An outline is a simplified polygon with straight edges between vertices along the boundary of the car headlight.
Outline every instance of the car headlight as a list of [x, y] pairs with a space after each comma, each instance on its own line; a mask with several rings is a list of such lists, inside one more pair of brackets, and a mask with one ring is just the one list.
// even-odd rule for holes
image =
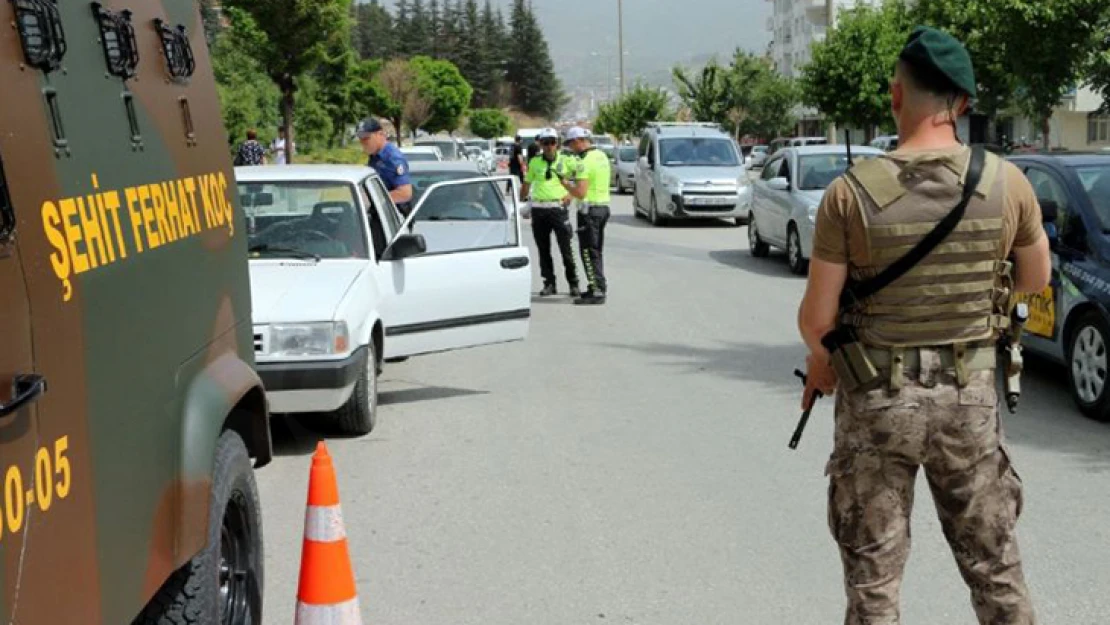
[[269, 355], [277, 357], [297, 357], [334, 355], [346, 353], [350, 347], [347, 324], [343, 321], [333, 322], [294, 324], [275, 324], [270, 326], [270, 344]]
[[665, 174], [661, 177], [661, 181], [664, 186], [670, 188], [681, 189], [682, 183], [677, 177], [672, 175]]
[[814, 205], [808, 208], [808, 214], [811, 221], [815, 221], [818, 213], [819, 205]]

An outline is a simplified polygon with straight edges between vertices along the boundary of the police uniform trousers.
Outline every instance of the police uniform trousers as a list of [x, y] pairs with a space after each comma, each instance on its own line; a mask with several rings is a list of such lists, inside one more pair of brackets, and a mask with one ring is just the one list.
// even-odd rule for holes
[[923, 466], [942, 528], [961, 575], [970, 590], [974, 610], [981, 625], [1031, 625], [1036, 622], [1023, 574], [1015, 527], [1023, 505], [1022, 483], [1005, 448], [993, 368], [969, 371], [966, 386], [957, 385], [954, 369], [941, 364], [942, 348], [905, 349], [916, 353], [916, 371], [906, 366], [899, 390], [889, 390], [889, 383], [874, 391], [839, 392], [836, 399], [835, 445], [826, 470], [829, 477], [828, 523], [842, 555], [847, 599], [846, 625], [892, 625], [900, 623], [899, 592], [911, 541], [910, 521], [916, 475]]
[[572, 243], [573, 231], [569, 211], [558, 202], [534, 202], [532, 206], [531, 225], [540, 258], [541, 274], [545, 285], [557, 285], [551, 247], [551, 235], [554, 234], [563, 262], [566, 279], [569, 286], [578, 286], [578, 280]]
[[604, 270], [603, 250], [605, 229], [610, 217], [610, 208], [606, 205], [591, 205], [578, 212], [578, 231], [580, 249], [589, 289], [593, 294], [607, 294], [607, 281]]

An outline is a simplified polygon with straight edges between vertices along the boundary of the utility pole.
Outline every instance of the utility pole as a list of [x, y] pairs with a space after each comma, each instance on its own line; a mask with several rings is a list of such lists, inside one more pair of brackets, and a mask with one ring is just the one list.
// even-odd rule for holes
[[623, 30], [623, 0], [617, 0], [618, 10], [618, 31], [619, 53], [620, 90], [620, 94], [623, 99], [625, 92], [624, 65]]

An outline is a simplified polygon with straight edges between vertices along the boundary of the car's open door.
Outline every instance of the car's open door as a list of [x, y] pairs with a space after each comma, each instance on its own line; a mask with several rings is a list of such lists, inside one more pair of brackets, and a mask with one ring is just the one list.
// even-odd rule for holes
[[393, 358], [524, 339], [528, 332], [531, 307], [531, 285], [530, 252], [522, 240], [520, 217], [514, 194], [506, 201], [500, 190], [511, 178], [506, 176], [443, 182], [432, 185], [424, 193], [383, 254], [380, 264], [381, 284], [386, 291], [382, 311], [385, 328], [384, 358]]

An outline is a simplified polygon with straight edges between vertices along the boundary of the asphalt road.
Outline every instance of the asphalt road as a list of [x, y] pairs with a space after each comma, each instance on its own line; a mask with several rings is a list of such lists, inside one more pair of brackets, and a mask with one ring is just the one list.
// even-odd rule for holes
[[[794, 319], [805, 282], [789, 274], [782, 254], [758, 260], [748, 255], [745, 230], [721, 223], [652, 228], [632, 217], [629, 199], [619, 198], [606, 238], [611, 300], [606, 307], [577, 308], [565, 296], [534, 303], [530, 338], [522, 343], [423, 357], [385, 368], [378, 429], [368, 437], [331, 440], [365, 624], [381, 625], [555, 625], [605, 623], [655, 625], [842, 622], [844, 605], [839, 559], [826, 525], [824, 465], [831, 447], [831, 400], [820, 404], [798, 452], [786, 448], [798, 415], [800, 385], [791, 372], [804, 361]], [[1035, 362], [1025, 380], [1024, 404], [1004, 422], [1027, 496], [1019, 534], [1038, 614], [1044, 624], [1105, 625], [1110, 617], [1110, 426], [1087, 421], [1073, 408], [1058, 369]], [[278, 459], [259, 473], [266, 545], [265, 623], [293, 622], [309, 462], [317, 435], [298, 420], [280, 419], [274, 424]], [[904, 623], [920, 625], [974, 623], [969, 599], [943, 538], [923, 478], [914, 515], [914, 543], [903, 589]]]

